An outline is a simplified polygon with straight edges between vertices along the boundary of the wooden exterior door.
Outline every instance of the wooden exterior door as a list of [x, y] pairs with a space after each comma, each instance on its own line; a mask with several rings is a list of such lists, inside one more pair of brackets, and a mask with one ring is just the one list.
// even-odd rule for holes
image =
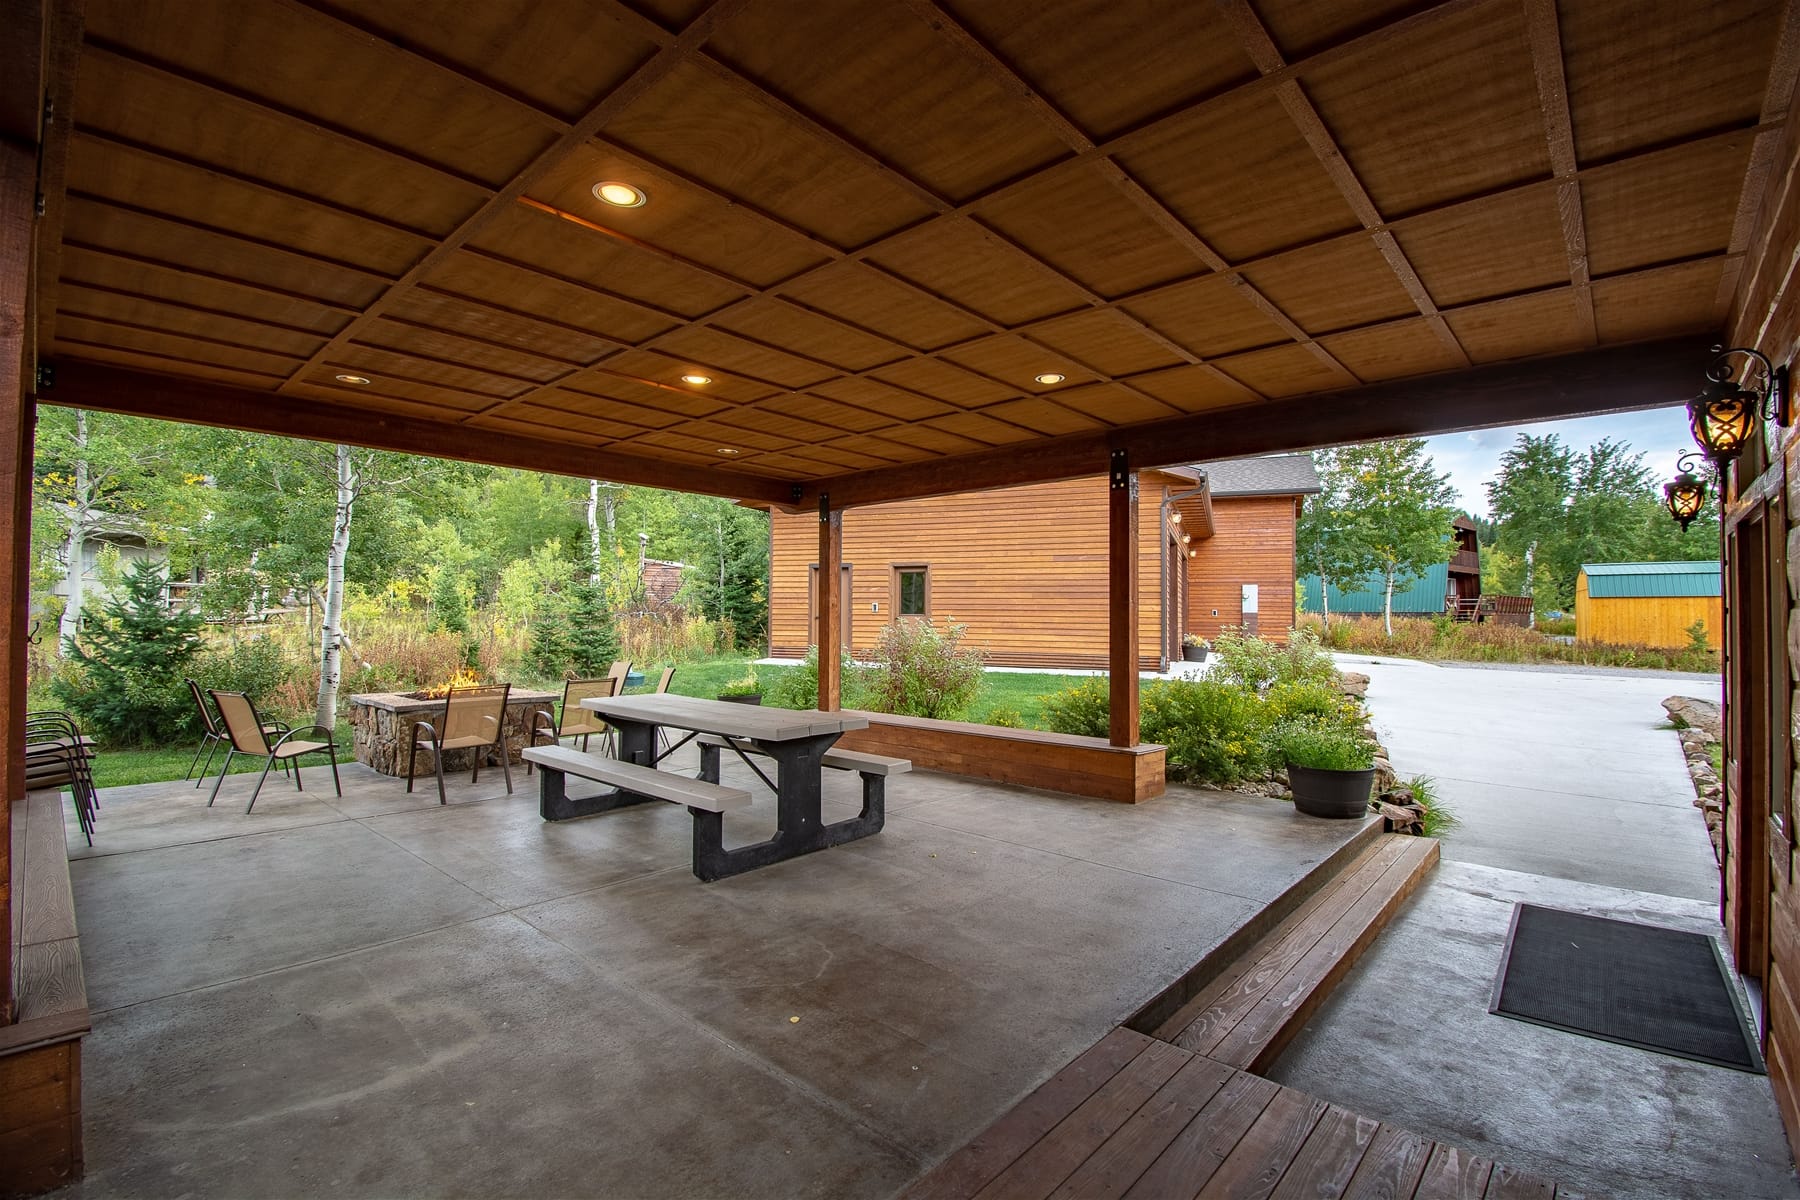
[[1775, 504], [1761, 503], [1739, 515], [1726, 534], [1722, 575], [1728, 635], [1725, 644], [1725, 786], [1728, 792], [1721, 857], [1723, 918], [1736, 966], [1745, 977], [1761, 981], [1767, 977], [1770, 952], [1771, 857], [1785, 861], [1789, 838], [1786, 793], [1791, 743], [1786, 735], [1789, 688], [1786, 645], [1785, 523], [1778, 498]]
[[[852, 651], [853, 610], [851, 585], [852, 581], [852, 564], [845, 563], [840, 566], [841, 599], [840, 603], [841, 623], [840, 637], [842, 647], [847, 651]], [[807, 624], [809, 644], [816, 642], [819, 594], [818, 585], [818, 563], [811, 563], [809, 567], [808, 605]]]

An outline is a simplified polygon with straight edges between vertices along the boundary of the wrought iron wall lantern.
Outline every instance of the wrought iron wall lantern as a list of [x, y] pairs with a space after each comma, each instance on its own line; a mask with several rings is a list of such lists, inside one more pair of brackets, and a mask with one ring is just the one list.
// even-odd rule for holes
[[[1771, 420], [1783, 428], [1791, 424], [1788, 366], [1775, 367], [1765, 355], [1755, 349], [1714, 347], [1715, 356], [1706, 371], [1707, 386], [1689, 402], [1690, 425], [1701, 450], [1721, 475], [1741, 453], [1758, 427], [1759, 419]], [[1743, 378], [1738, 380], [1734, 355], [1745, 359]]]
[[1706, 484], [1695, 472], [1695, 468], [1702, 466], [1692, 451], [1684, 451], [1677, 462], [1679, 474], [1665, 486], [1665, 506], [1684, 533], [1701, 512], [1706, 496]]

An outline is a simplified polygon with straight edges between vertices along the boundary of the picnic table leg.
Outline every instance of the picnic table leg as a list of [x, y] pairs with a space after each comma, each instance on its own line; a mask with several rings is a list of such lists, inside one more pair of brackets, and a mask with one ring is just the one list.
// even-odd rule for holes
[[[710, 882], [878, 833], [884, 824], [884, 779], [865, 777], [864, 805], [859, 816], [827, 825], [822, 820], [822, 758], [837, 738], [836, 734], [762, 745], [760, 750], [776, 761], [778, 769], [777, 830], [766, 842], [726, 850], [722, 845], [723, 821], [720, 813], [690, 808], [693, 819], [693, 872], [701, 881]], [[701, 779], [718, 783], [719, 747], [702, 745]]]

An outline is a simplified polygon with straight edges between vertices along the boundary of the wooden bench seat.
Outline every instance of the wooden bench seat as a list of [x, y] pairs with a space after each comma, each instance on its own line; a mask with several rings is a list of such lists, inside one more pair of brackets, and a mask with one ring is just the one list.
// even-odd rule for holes
[[522, 756], [543, 771], [571, 775], [614, 786], [626, 791], [709, 812], [720, 813], [750, 806], [750, 793], [742, 789], [694, 779], [658, 769], [594, 755], [559, 746], [525, 748]]

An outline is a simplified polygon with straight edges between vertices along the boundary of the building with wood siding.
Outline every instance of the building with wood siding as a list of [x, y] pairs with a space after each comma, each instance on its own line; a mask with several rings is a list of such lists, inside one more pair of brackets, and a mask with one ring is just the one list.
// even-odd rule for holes
[[1707, 647], [1717, 650], [1722, 626], [1721, 563], [1714, 561], [1690, 562], [1584, 564], [1578, 572], [1575, 597], [1576, 639], [1611, 644], [1682, 648], [1690, 644], [1689, 630], [1697, 620], [1705, 626]]
[[[1394, 616], [1440, 616], [1464, 606], [1477, 605], [1482, 597], [1478, 532], [1472, 519], [1459, 515], [1452, 521], [1452, 536], [1455, 546], [1448, 561], [1432, 564], [1419, 576], [1397, 582], [1391, 609]], [[1358, 616], [1379, 615], [1386, 611], [1385, 586], [1381, 574], [1372, 572], [1352, 589], [1331, 585], [1328, 597], [1330, 614]], [[1323, 613], [1326, 599], [1318, 574], [1307, 574], [1301, 581], [1301, 605], [1307, 613]]]
[[[994, 665], [1103, 668], [1107, 658], [1107, 479], [1091, 477], [1025, 487], [966, 493], [860, 508], [843, 520], [843, 643], [859, 654], [873, 647], [885, 625], [900, 616], [963, 622]], [[1310, 454], [1265, 456], [1140, 473], [1138, 505], [1139, 665], [1152, 671], [1180, 658], [1184, 635], [1213, 636], [1228, 626], [1245, 626], [1282, 641], [1295, 615], [1295, 538], [1300, 502], [1319, 488]], [[817, 592], [817, 518], [811, 514], [775, 514], [772, 521], [770, 651], [776, 657], [800, 657], [810, 647]]]

